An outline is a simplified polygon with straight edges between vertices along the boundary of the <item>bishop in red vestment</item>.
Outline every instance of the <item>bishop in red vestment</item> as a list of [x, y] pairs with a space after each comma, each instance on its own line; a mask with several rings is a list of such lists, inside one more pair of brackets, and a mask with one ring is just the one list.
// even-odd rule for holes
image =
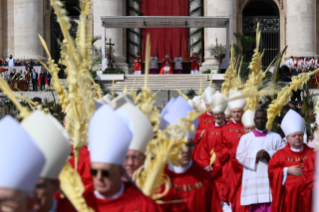
[[134, 59], [134, 66], [133, 68], [134, 74], [140, 75], [142, 71], [142, 58], [140, 56], [139, 52], [138, 52], [136, 57]]
[[191, 63], [191, 74], [199, 74], [199, 68], [200, 58], [195, 54], [197, 53], [193, 53], [193, 55], [190, 59]]
[[[241, 98], [229, 102], [228, 105], [230, 107], [232, 115], [232, 120], [227, 124], [223, 128], [221, 132], [221, 145], [219, 145], [216, 151], [217, 156], [219, 159], [222, 166], [223, 177], [225, 182], [229, 185], [229, 197], [228, 202], [231, 202], [232, 212], [244, 211], [248, 211], [246, 206], [241, 206], [240, 203], [241, 186], [243, 167], [236, 159], [236, 151], [241, 137], [245, 132], [245, 128], [241, 122], [242, 116], [244, 112], [243, 109], [245, 108], [246, 102], [245, 98]], [[231, 90], [230, 93], [229, 98], [237, 98], [243, 95], [239, 92], [235, 92]]]
[[313, 159], [315, 154], [314, 150], [303, 143], [303, 137], [305, 125], [304, 119], [296, 112], [290, 109], [283, 119], [281, 125], [281, 127], [286, 136], [287, 142], [285, 148], [276, 152], [270, 161], [268, 165], [269, 180], [273, 197], [271, 212], [292, 212], [311, 211], [311, 204], [309, 200], [310, 197], [309, 192], [305, 191], [307, 184], [303, 176], [303, 170], [306, 165], [311, 166], [312, 170], [314, 165]]
[[221, 201], [218, 194], [217, 189], [214, 183], [213, 179], [208, 172], [191, 160], [191, 153], [194, 146], [193, 142], [190, 138], [185, 148], [182, 153], [181, 166], [176, 166], [170, 163], [168, 165], [165, 170], [165, 174], [170, 178], [171, 186], [170, 190], [165, 196], [160, 199], [164, 203], [160, 205], [165, 212], [181, 211], [188, 212], [207, 211], [222, 212]]
[[160, 67], [160, 74], [173, 74], [173, 70], [172, 61], [170, 60], [168, 55], [166, 55], [162, 62], [161, 66]]
[[212, 124], [214, 123], [214, 118], [211, 109], [210, 109], [213, 105], [212, 98], [216, 91], [211, 87], [207, 87], [204, 92], [203, 95], [203, 100], [205, 104], [206, 109], [209, 109], [208, 111], [202, 114], [199, 118], [199, 124], [196, 131], [194, 139], [195, 148], [193, 152], [193, 157], [196, 153], [198, 148], [198, 146], [205, 130], [208, 127]]
[[214, 179], [214, 182], [217, 188], [220, 199], [224, 202], [227, 202], [228, 196], [227, 198], [228, 190], [228, 185], [224, 183], [222, 176], [222, 172], [221, 165], [218, 158], [216, 158], [215, 163], [211, 166], [211, 160], [212, 154], [216, 154], [216, 149], [217, 151], [219, 145], [221, 145], [221, 132], [225, 124], [225, 116], [224, 112], [227, 107], [227, 103], [223, 103], [227, 101], [227, 99], [224, 95], [216, 92], [212, 98], [212, 101], [217, 105], [212, 109], [214, 117], [215, 122], [213, 124], [206, 128], [201, 141], [198, 147], [198, 149], [194, 157], [194, 161], [198, 163], [201, 167], [208, 171]]
[[[221, 207], [221, 203], [218, 195], [217, 190], [209, 173], [192, 161], [192, 152], [194, 148], [193, 139], [193, 135], [187, 132], [188, 139], [184, 146], [177, 150], [180, 154], [180, 158], [178, 158], [175, 165], [169, 162], [165, 170], [165, 174], [170, 178], [170, 188], [167, 194], [161, 198], [162, 203], [161, 206], [165, 212], [176, 211], [194, 212], [201, 211], [222, 211]], [[189, 111], [195, 110], [181, 97], [178, 97], [174, 102], [169, 104], [162, 115], [160, 129], [164, 129], [170, 125], [179, 124], [180, 118], [186, 117]], [[198, 126], [198, 120], [194, 120], [193, 124]]]
[[[50, 115], [45, 114], [39, 111], [37, 111], [22, 121], [21, 125], [37, 143], [44, 154], [46, 159], [46, 162], [38, 180], [34, 192], [35, 205], [34, 207], [35, 211], [48, 212], [46, 211], [63, 212], [65, 211], [70, 212], [76, 211], [67, 199], [54, 200], [54, 194], [60, 189], [60, 185], [58, 177], [63, 167], [67, 161], [71, 148], [69, 142], [69, 137], [64, 135], [67, 134], [56, 119]], [[43, 137], [41, 133], [54, 135], [49, 137]]]
[[93, 208], [97, 212], [108, 212], [106, 211], [115, 212], [129, 212], [133, 211], [148, 212], [160, 212], [162, 211], [159, 205], [158, 205], [150, 198], [144, 195], [136, 186], [129, 182], [122, 182], [123, 189], [118, 193], [117, 193], [109, 198], [105, 198], [97, 193], [93, 186], [84, 194], [84, 196], [89, 207]]
[[93, 185], [85, 192], [84, 196], [88, 205], [93, 208], [96, 212], [103, 212], [107, 211], [118, 212], [124, 212], [139, 211], [143, 212], [152, 211], [161, 211], [160, 207], [151, 199], [147, 197], [133, 185], [130, 183], [126, 183], [121, 180], [125, 174], [125, 170], [123, 166], [130, 143], [133, 137], [132, 132], [128, 126], [130, 124], [119, 111], [114, 111], [109, 105], [104, 105], [95, 112], [90, 121], [89, 126], [88, 135], [90, 142], [90, 147], [91, 169], [90, 171], [93, 178]]

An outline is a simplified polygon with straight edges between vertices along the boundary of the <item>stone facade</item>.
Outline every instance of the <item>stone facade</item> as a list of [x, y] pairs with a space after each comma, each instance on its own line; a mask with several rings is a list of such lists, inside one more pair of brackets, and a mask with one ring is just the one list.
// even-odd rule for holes
[[[49, 0], [0, 0], [0, 46], [2, 51], [0, 51], [0, 57], [5, 58], [12, 54], [16, 59], [32, 58], [37, 59], [46, 57], [38, 38], [38, 34], [43, 35], [48, 45], [51, 50], [51, 41], [50, 24], [50, 19], [52, 12]], [[318, 0], [263, 0], [265, 1], [274, 2], [278, 7], [280, 18], [280, 47], [281, 51], [288, 44], [288, 49], [286, 55], [286, 59], [292, 55], [297, 56], [310, 56], [317, 55], [319, 48], [319, 15]], [[230, 16], [229, 28], [230, 34], [230, 42], [237, 43], [237, 40], [232, 36], [233, 32], [242, 32], [243, 11], [246, 5], [255, 0], [204, 0], [204, 16]], [[126, 15], [126, 0], [93, 0], [91, 23], [93, 36], [102, 35], [101, 21], [100, 16], [122, 16]], [[126, 60], [127, 50], [126, 33], [126, 29], [106, 29], [106, 34], [107, 42], [110, 37], [115, 45], [115, 55], [119, 64], [127, 67]], [[205, 29], [204, 34], [204, 39], [205, 49], [209, 46], [215, 43], [216, 36], [221, 44], [226, 44], [226, 29]], [[219, 63], [205, 50], [204, 57], [204, 66], [215, 66]], [[97, 46], [101, 46], [101, 42], [97, 42]]]

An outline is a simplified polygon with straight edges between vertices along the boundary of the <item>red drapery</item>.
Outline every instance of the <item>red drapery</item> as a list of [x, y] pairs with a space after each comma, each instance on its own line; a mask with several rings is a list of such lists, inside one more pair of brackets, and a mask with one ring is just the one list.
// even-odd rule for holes
[[[170, 59], [174, 59], [179, 52], [184, 60], [189, 58], [189, 28], [166, 28], [156, 29], [150, 28], [142, 30], [142, 34], [143, 38], [142, 43], [142, 57], [145, 58], [145, 45], [146, 37], [147, 33], [150, 33], [151, 39], [151, 54], [155, 53], [160, 62], [166, 55], [170, 55]], [[141, 6], [142, 12], [144, 16], [189, 16], [189, 0], [144, 0]]]

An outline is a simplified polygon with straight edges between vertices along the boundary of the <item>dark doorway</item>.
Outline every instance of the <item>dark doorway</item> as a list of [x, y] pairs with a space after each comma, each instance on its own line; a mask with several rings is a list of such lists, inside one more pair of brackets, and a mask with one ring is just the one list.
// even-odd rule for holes
[[[57, 22], [57, 18], [55, 13], [56, 12], [52, 11], [50, 19], [51, 24], [50, 22], [51, 30], [50, 28], [51, 34], [51, 52], [52, 60], [53, 58], [57, 64], [59, 60], [61, 55], [60, 54], [60, 46], [59, 41], [61, 41], [62, 43], [63, 37], [59, 23]], [[71, 36], [75, 38], [76, 36], [77, 29], [77, 25], [76, 21], [79, 17], [80, 13], [79, 6], [79, 0], [65, 0], [61, 2], [63, 2], [68, 13], [68, 15], [71, 19], [71, 27], [70, 32]], [[64, 69], [65, 68], [60, 65], [59, 66], [61, 70], [59, 74], [60, 79], [65, 77], [64, 73]]]
[[[277, 6], [273, 1], [265, 0], [253, 0], [244, 7], [243, 14], [243, 31], [244, 35], [256, 36], [256, 30], [258, 21], [260, 23], [261, 37], [260, 51], [265, 50], [265, 53], [262, 62], [264, 68], [268, 66], [276, 56], [280, 50], [280, 17], [279, 10]], [[249, 58], [253, 55], [253, 51], [255, 47], [255, 44], [244, 54]]]

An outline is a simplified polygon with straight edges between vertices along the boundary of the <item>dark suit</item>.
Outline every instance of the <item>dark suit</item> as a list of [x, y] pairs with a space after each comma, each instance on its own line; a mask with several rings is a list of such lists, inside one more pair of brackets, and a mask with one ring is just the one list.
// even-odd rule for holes
[[33, 88], [33, 91], [37, 91], [37, 85], [38, 77], [38, 73], [34, 72], [34, 74], [32, 71], [31, 76]]
[[[301, 90], [298, 89], [297, 91], [293, 91], [293, 94], [291, 98], [291, 101], [295, 101], [297, 98], [297, 101], [301, 101]], [[291, 77], [296, 76], [302, 73], [302, 70], [294, 69], [292, 69]]]
[[[45, 81], [46, 73], [40, 73], [40, 83], [41, 89], [42, 91], [45, 87]], [[43, 85], [43, 89], [42, 87]]]

